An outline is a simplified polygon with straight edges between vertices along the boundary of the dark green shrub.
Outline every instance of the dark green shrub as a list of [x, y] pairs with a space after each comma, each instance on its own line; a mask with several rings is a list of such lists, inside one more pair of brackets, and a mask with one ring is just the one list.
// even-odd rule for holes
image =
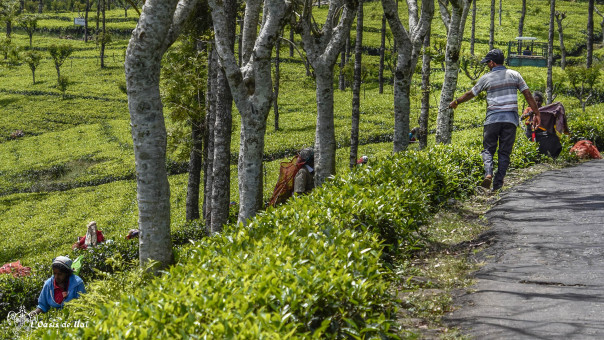
[[21, 278], [16, 278], [9, 274], [0, 274], [0, 321], [6, 319], [8, 313], [12, 311], [17, 312], [21, 306], [25, 307], [28, 310], [33, 310], [37, 305], [38, 297], [44, 282], [48, 277], [44, 276], [45, 273], [35, 273], [29, 276]]

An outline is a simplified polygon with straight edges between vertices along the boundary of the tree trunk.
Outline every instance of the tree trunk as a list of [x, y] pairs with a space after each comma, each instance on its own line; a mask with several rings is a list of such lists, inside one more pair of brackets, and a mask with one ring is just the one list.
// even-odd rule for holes
[[383, 75], [384, 71], [385, 55], [385, 49], [386, 27], [386, 18], [384, 15], [382, 18], [381, 38], [380, 53], [379, 76], [379, 94], [383, 94], [384, 77]]
[[407, 0], [409, 16], [409, 31], [405, 30], [401, 22], [393, 0], [382, 0], [382, 5], [393, 35], [398, 47], [397, 54], [397, 62], [394, 74], [394, 141], [393, 146], [394, 152], [405, 151], [409, 144], [410, 100], [410, 93], [412, 77], [415, 70], [424, 38], [428, 33], [434, 10], [434, 2], [430, 1], [422, 2], [422, 11], [421, 18], [418, 17], [417, 1]]
[[318, 187], [330, 176], [335, 174], [336, 167], [335, 162], [336, 142], [335, 138], [334, 115], [333, 90], [333, 66], [325, 65], [314, 65], [316, 76], [316, 92], [317, 110], [318, 114], [317, 118], [315, 144], [315, 183]]
[[262, 205], [263, 163], [264, 139], [268, 114], [271, 107], [273, 90], [271, 72], [271, 56], [274, 43], [285, 25], [286, 5], [283, 0], [267, 0], [265, 21], [258, 33], [257, 29], [259, 20], [261, 4], [260, 0], [248, 0], [246, 5], [242, 43], [242, 67], [238, 66], [234, 54], [228, 45], [229, 41], [229, 30], [225, 29], [228, 13], [224, 6], [224, 1], [210, 0], [218, 53], [221, 64], [224, 68], [234, 100], [241, 117], [241, 131], [238, 168], [240, 202], [238, 219], [239, 223], [245, 223], [256, 214]]
[[273, 104], [274, 120], [274, 127], [275, 131], [279, 130], [279, 110], [278, 99], [279, 95], [280, 77], [280, 53], [281, 37], [275, 42], [275, 71], [274, 92], [273, 96], [274, 96]]
[[[594, 33], [593, 29], [594, 23], [593, 17], [594, 9], [594, 0], [589, 0], [588, 5], [588, 11], [587, 34], [587, 52], [586, 65], [589, 69], [592, 65], [593, 61], [593, 55]], [[604, 31], [603, 34], [604, 36]]]
[[421, 86], [422, 90], [421, 111], [418, 122], [419, 126], [418, 138], [420, 150], [427, 147], [427, 141], [430, 105], [430, 91], [431, 87], [430, 82], [431, 64], [431, 57], [428, 51], [430, 44], [430, 30], [424, 39], [422, 67], [422, 84]]
[[192, 145], [190, 155], [188, 171], [188, 179], [186, 203], [186, 220], [189, 221], [200, 219], [199, 206], [199, 202], [201, 178], [202, 162], [203, 138], [204, 133], [203, 120], [198, 119], [191, 122], [191, 127]]
[[499, 26], [503, 25], [502, 24], [502, 0], [499, 0]]
[[289, 48], [289, 57], [292, 58], [294, 57], [294, 40], [295, 36], [294, 35], [294, 31], [293, 26], [292, 28], [290, 24], [290, 33], [289, 37], [290, 41]]
[[477, 9], [476, 2], [478, 0], [473, 0], [472, 3], [472, 21], [471, 30], [470, 49], [470, 53], [473, 57], [475, 54], [474, 50], [475, 46], [475, 32], [476, 24], [475, 26], [476, 20]]
[[[315, 185], [320, 186], [329, 177], [335, 174], [335, 154], [336, 146], [334, 125], [333, 98], [333, 86], [334, 66], [337, 60], [338, 52], [342, 51], [347, 39], [355, 15], [357, 3], [353, 0], [331, 0], [325, 22], [319, 34], [313, 32], [311, 17], [312, 6], [310, 0], [306, 2], [304, 11], [301, 16], [300, 26], [302, 35], [303, 45], [309, 61], [315, 70], [317, 103], [317, 118], [315, 142]], [[336, 20], [339, 16], [339, 21], [335, 27]]]
[[105, 48], [107, 39], [106, 34], [106, 10], [107, 0], [102, 0], [102, 37], [100, 53], [100, 58], [101, 68], [105, 68]]
[[495, 0], [491, 0], [491, 10], [490, 21], [489, 40], [489, 50], [495, 49], [494, 48], [494, 30], [495, 10]]
[[96, 27], [95, 36], [96, 44], [98, 47], [99, 40], [98, 42], [99, 34], [100, 21], [101, 13], [101, 2], [104, 0], [97, 0], [97, 8], [96, 23]]
[[170, 191], [166, 167], [166, 132], [159, 86], [160, 80], [161, 58], [169, 46], [175, 41], [184, 20], [195, 1], [159, 0], [147, 0], [143, 14], [132, 34], [126, 53], [125, 66], [129, 110], [131, 122], [137, 179], [137, 195], [139, 219], [139, 251], [141, 268], [145, 268], [150, 260], [158, 261], [158, 266], [153, 269], [158, 270], [166, 267], [173, 262], [172, 246], [170, 232]]
[[[211, 204], [211, 223], [209, 233], [217, 233], [222, 231], [223, 225], [227, 223], [228, 217], [230, 197], [230, 155], [232, 127], [232, 97], [226, 75], [220, 68], [217, 73], [216, 104], [216, 112], [214, 130], [214, 144], [212, 197]], [[233, 31], [233, 42], [234, 40], [234, 29]]]
[[213, 185], [214, 181], [213, 176], [214, 144], [214, 131], [216, 112], [216, 103], [217, 73], [218, 67], [217, 54], [215, 49], [211, 49], [208, 54], [208, 65], [206, 101], [206, 141], [205, 145], [204, 184], [204, 192], [203, 213], [206, 229], [209, 233], [211, 230], [211, 208]]
[[85, 24], [84, 28], [85, 42], [86, 44], [88, 41], [88, 37], [89, 33], [88, 28], [88, 16], [90, 8], [90, 0], [87, 0], [86, 2], [85, 15]]
[[[221, 59], [218, 60], [220, 68], [217, 72], [216, 103], [216, 112], [214, 128], [214, 139], [213, 176], [211, 210], [211, 223], [208, 232], [211, 234], [221, 232], [228, 220], [230, 197], [230, 171], [231, 149], [232, 121], [232, 108], [233, 100], [226, 72], [224, 70], [225, 66]], [[237, 4], [236, 0], [226, 0], [222, 2], [225, 13], [225, 19], [224, 26], [222, 27], [224, 34], [222, 42], [227, 49], [227, 53], [234, 55], [237, 19]]]
[[519, 20], [518, 35], [520, 37], [524, 36], [523, 35], [524, 22], [526, 13], [526, 0], [522, 0], [522, 4], [521, 15]]
[[344, 70], [343, 70], [346, 65], [346, 50], [347, 49], [343, 48], [340, 54], [340, 59], [339, 80], [339, 89], [343, 92], [346, 88], [346, 82], [345, 77]]
[[358, 153], [359, 133], [360, 109], [360, 96], [361, 80], [362, 50], [363, 28], [363, 1], [361, 0], [359, 2], [357, 14], [356, 35], [354, 71], [354, 78], [352, 90], [353, 94], [352, 103], [352, 114], [350, 148], [350, 161], [349, 165], [351, 169], [355, 167]]
[[550, 0], [550, 18], [549, 23], [548, 46], [547, 71], [546, 101], [549, 105], [553, 100], [553, 79], [552, 75], [553, 59], [553, 51], [554, 29], [555, 7], [555, 0]]
[[43, 0], [39, 0], [38, 7], [38, 14], [42, 14], [43, 12]]
[[12, 21], [8, 20], [6, 22], [6, 34], [7, 38], [11, 38], [12, 30]]
[[[448, 107], [449, 103], [453, 100], [457, 86], [459, 70], [459, 61], [461, 44], [466, 20], [471, 0], [451, 0], [452, 8], [449, 28], [448, 30], [447, 43], [445, 55], [445, 75], [440, 98], [439, 110], [437, 118], [436, 143], [451, 144], [451, 139], [454, 119], [453, 110]], [[442, 19], [445, 23], [445, 18]]]
[[560, 48], [561, 58], [561, 69], [563, 70], [565, 69], [566, 61], [566, 50], [564, 45], [563, 32], [563, 21], [566, 17], [566, 13], [558, 12], [555, 13], [555, 18], [557, 22], [559, 37]]

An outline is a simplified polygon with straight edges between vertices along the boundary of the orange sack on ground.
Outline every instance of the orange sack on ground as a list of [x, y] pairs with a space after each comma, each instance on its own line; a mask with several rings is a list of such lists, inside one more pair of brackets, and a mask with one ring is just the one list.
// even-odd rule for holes
[[571, 153], [575, 153], [579, 159], [602, 159], [601, 155], [597, 148], [591, 141], [587, 140], [581, 140], [574, 145], [570, 150]]

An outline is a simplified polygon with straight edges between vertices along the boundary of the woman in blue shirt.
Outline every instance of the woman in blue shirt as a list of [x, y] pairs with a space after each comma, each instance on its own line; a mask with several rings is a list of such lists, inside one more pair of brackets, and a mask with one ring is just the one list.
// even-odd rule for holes
[[84, 283], [80, 277], [74, 274], [71, 268], [72, 264], [72, 260], [64, 256], [59, 256], [53, 260], [52, 267], [53, 275], [45, 283], [38, 299], [38, 306], [30, 315], [36, 315], [40, 313], [45, 313], [51, 308], [62, 308], [64, 303], [79, 297], [81, 293], [86, 293]]

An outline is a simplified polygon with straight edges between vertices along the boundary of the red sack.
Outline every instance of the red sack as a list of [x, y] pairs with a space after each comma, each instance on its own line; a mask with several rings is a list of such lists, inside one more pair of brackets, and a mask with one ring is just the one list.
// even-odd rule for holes
[[597, 148], [593, 143], [588, 140], [581, 140], [574, 145], [570, 150], [571, 153], [575, 153], [579, 159], [600, 159], [602, 158]]
[[298, 155], [290, 160], [292, 161], [286, 162], [281, 162], [280, 168], [280, 172], [279, 177], [272, 195], [269, 205], [272, 206], [285, 202], [288, 198], [292, 196], [294, 187], [294, 181], [295, 177], [299, 170], [305, 163], [303, 162], [298, 162]]
[[4, 264], [0, 269], [0, 274], [11, 274], [15, 277], [20, 277], [29, 276], [31, 273], [31, 268], [29, 267], [25, 267], [20, 264], [20, 261], [16, 261], [16, 262]]

